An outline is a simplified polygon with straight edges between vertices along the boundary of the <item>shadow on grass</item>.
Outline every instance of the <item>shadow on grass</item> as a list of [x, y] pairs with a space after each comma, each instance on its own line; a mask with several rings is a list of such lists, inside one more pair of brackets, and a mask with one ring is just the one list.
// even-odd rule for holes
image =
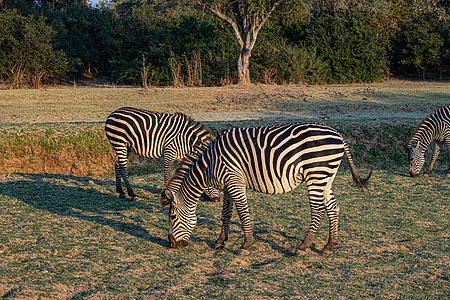
[[[86, 177], [80, 177], [69, 175], [41, 174], [18, 174], [27, 179], [0, 183], [0, 194], [15, 198], [38, 209], [47, 211], [56, 215], [73, 217], [111, 227], [113, 229], [160, 245], [166, 247], [170, 246], [167, 240], [150, 235], [145, 229], [133, 222], [124, 222], [111, 219], [108, 216], [123, 216], [122, 212], [128, 210], [135, 208], [144, 210], [150, 213], [155, 213], [158, 207], [155, 200], [155, 205], [136, 201], [132, 201], [121, 199], [114, 195], [100, 191], [90, 185], [105, 186], [115, 185], [115, 183], [110, 181], [104, 181]], [[161, 191], [150, 186], [148, 191], [158, 195]], [[135, 222], [142, 222], [139, 218]]]

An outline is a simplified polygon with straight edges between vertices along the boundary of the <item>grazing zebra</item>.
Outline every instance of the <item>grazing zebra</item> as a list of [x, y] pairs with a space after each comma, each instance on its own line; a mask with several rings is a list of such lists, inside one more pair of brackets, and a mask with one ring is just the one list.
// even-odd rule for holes
[[[431, 163], [425, 172], [425, 174], [429, 174], [431, 172], [440, 151], [440, 149], [445, 142], [447, 148], [449, 161], [450, 162], [450, 106], [445, 106], [440, 108], [427, 117], [421, 122], [405, 145], [405, 151], [408, 152], [410, 167], [410, 176], [415, 177], [419, 176], [419, 174], [425, 161], [424, 155], [427, 148], [434, 140], [435, 143], [435, 148]], [[449, 168], [446, 174], [447, 177], [450, 177], [450, 165], [449, 163]]]
[[[211, 133], [200, 122], [196, 122], [190, 117], [181, 113], [169, 114], [154, 112], [135, 108], [125, 107], [112, 112], [107, 118], [105, 126], [105, 132], [116, 153], [118, 158], [115, 164], [116, 186], [116, 190], [119, 194], [120, 198], [127, 198], [122, 188], [121, 179], [124, 181], [129, 196], [136, 200], [136, 195], [132, 189], [128, 179], [128, 173], [127, 169], [128, 157], [131, 150], [135, 151], [138, 155], [148, 158], [157, 158], [164, 157], [164, 184], [165, 186], [172, 172], [172, 167], [175, 160], [181, 161], [189, 152], [198, 155], [213, 141]], [[218, 191], [214, 189], [207, 189], [207, 198], [209, 197], [211, 201], [219, 201], [219, 196]]]
[[304, 239], [297, 249], [296, 255], [300, 255], [304, 249], [311, 247], [314, 235], [320, 223], [321, 218], [326, 212], [330, 222], [329, 240], [323, 251], [328, 252], [337, 245], [339, 208], [332, 191], [331, 187], [344, 153], [348, 158], [354, 182], [361, 188], [366, 188], [367, 179], [362, 179], [357, 172], [348, 147], [342, 136], [336, 130], [323, 125], [312, 123], [294, 123], [256, 128], [241, 128], [228, 130], [220, 136], [198, 157], [188, 156], [174, 174], [163, 191], [169, 201], [161, 201], [161, 207], [170, 204], [169, 221], [169, 240], [172, 247], [177, 248], [186, 246], [196, 223], [196, 207], [201, 194], [208, 185], [224, 190], [221, 233], [215, 245], [216, 249], [222, 247], [228, 238], [229, 225], [234, 202], [243, 227], [245, 239], [242, 249], [248, 249], [254, 242], [246, 195], [246, 188], [269, 194], [280, 194], [288, 192], [305, 181], [308, 189], [311, 214], [311, 223]]

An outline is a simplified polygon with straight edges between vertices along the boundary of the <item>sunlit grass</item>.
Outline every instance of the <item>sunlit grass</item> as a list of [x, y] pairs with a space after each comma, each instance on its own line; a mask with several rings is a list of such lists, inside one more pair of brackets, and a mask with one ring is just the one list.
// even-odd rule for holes
[[[198, 220], [189, 247], [179, 250], [168, 249], [167, 237], [167, 211], [158, 207], [158, 195], [161, 191], [162, 177], [159, 173], [135, 177], [133, 183], [140, 198], [138, 202], [130, 202], [117, 198], [112, 178], [98, 179], [60, 175], [11, 174], [2, 176], [0, 182], [0, 204], [2, 208], [0, 219], [0, 295], [10, 293], [15, 297], [81, 297], [114, 298], [151, 296], [185, 298], [213, 297], [232, 298], [238, 293], [249, 297], [302, 298], [417, 298], [445, 298], [450, 287], [448, 270], [450, 233], [448, 225], [450, 183], [440, 175], [412, 179], [399, 172], [375, 171], [368, 192], [360, 192], [353, 184], [349, 173], [340, 171], [335, 181], [334, 192], [341, 208], [339, 247], [328, 257], [312, 250], [300, 258], [291, 257], [309, 225], [309, 209], [305, 187], [301, 186], [289, 194], [272, 196], [249, 191], [248, 195], [256, 242], [248, 256], [237, 256], [243, 237], [240, 223], [235, 211], [232, 219], [230, 237], [224, 249], [216, 251], [211, 249], [220, 230], [221, 204], [200, 202], [197, 210]], [[320, 249], [325, 245], [328, 235], [328, 222], [325, 217], [315, 239], [315, 249]]]
[[[205, 298], [294, 299], [446, 299], [450, 290], [449, 273], [449, 217], [450, 180], [444, 177], [448, 164], [446, 151], [442, 152], [431, 177], [408, 178], [407, 160], [402, 145], [423, 117], [439, 106], [447, 105], [450, 93], [448, 85], [437, 83], [394, 82], [369, 85], [293, 86], [254, 85], [246, 88], [235, 86], [212, 88], [157, 88], [144, 91], [138, 88], [75, 88], [9, 91], [0, 91], [0, 163], [3, 172], [14, 172], [0, 175], [0, 298], [20, 299], [198, 299]], [[197, 211], [198, 221], [188, 247], [180, 250], [170, 249], [167, 239], [168, 227], [167, 208], [160, 209], [158, 199], [162, 186], [162, 163], [160, 159], [147, 161], [131, 156], [130, 177], [139, 201], [120, 200], [116, 194], [113, 173], [114, 153], [103, 133], [104, 120], [110, 112], [122, 106], [132, 106], [167, 112], [183, 111], [203, 121], [215, 133], [233, 127], [258, 126], [291, 121], [316, 121], [330, 125], [339, 130], [349, 143], [355, 162], [363, 177], [374, 167], [369, 190], [361, 193], [353, 184], [345, 160], [335, 180], [333, 190], [341, 209], [339, 228], [339, 247], [329, 257], [319, 253], [328, 240], [328, 221], [325, 216], [314, 240], [314, 248], [301, 257], [292, 256], [309, 226], [310, 212], [305, 185], [285, 195], [266, 195], [248, 190], [249, 204], [256, 242], [248, 256], [237, 255], [244, 238], [236, 211], [231, 221], [230, 235], [225, 247], [219, 251], [212, 250], [221, 226], [221, 203], [199, 202]], [[248, 111], [263, 113], [259, 117], [243, 118]], [[239, 112], [239, 118], [225, 118]], [[269, 116], [266, 111], [278, 111]], [[15, 164], [20, 167], [9, 170]]]

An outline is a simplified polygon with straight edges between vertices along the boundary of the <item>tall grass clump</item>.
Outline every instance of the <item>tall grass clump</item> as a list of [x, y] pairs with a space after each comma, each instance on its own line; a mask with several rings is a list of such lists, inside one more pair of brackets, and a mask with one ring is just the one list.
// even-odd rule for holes
[[109, 143], [105, 137], [103, 130], [96, 129], [76, 130], [61, 130], [48, 129], [28, 131], [22, 129], [17, 130], [4, 130], [0, 132], [0, 160], [4, 167], [2, 171], [6, 172], [57, 173], [75, 175], [104, 175], [111, 167], [114, 161], [115, 156]]

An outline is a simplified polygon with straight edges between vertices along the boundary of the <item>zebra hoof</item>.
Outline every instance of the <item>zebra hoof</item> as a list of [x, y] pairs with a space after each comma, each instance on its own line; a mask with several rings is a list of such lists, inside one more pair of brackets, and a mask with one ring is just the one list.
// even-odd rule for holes
[[296, 257], [300, 257], [306, 255], [306, 251], [304, 250], [299, 249], [297, 248], [294, 255]]
[[248, 256], [250, 253], [250, 251], [246, 249], [241, 248], [239, 252], [238, 253], [239, 256]]
[[119, 198], [122, 199], [127, 199], [127, 198], [126, 194], [119, 194]]
[[214, 247], [214, 250], [219, 250], [224, 248], [225, 247], [225, 243], [216, 243]]
[[335, 248], [339, 245], [337, 244], [329, 244], [325, 245], [325, 246], [321, 252], [322, 255], [329, 255], [333, 253], [333, 248]]
[[321, 254], [326, 256], [329, 255], [333, 254], [333, 250], [328, 248], [324, 248], [321, 252]]
[[214, 250], [216, 250], [221, 249], [225, 247], [225, 239], [221, 239], [219, 238], [215, 243]]

